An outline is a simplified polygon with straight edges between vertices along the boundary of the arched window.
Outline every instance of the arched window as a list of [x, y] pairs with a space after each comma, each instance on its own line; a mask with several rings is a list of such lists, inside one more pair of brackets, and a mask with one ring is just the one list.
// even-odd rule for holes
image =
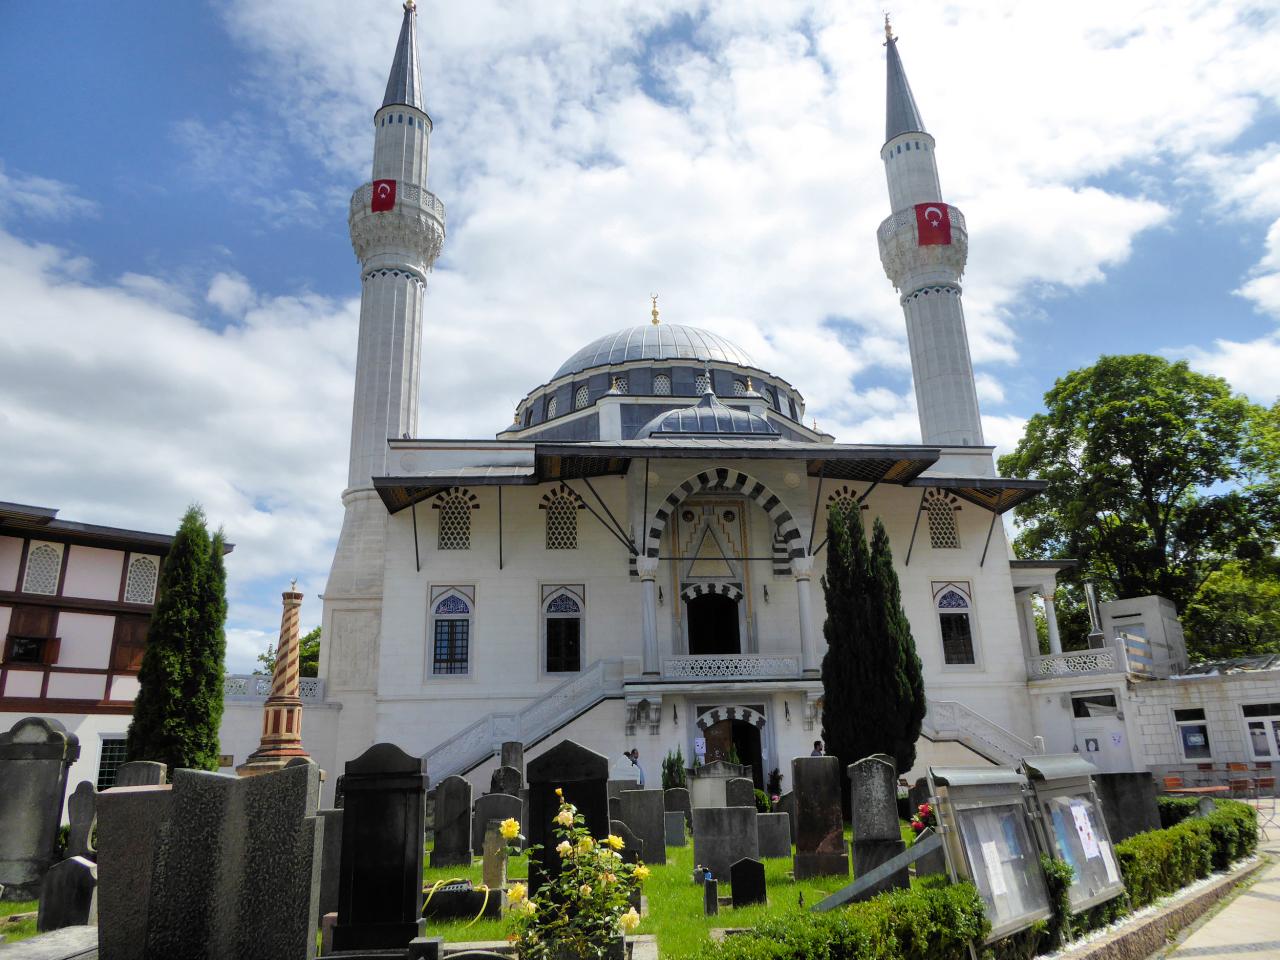
[[765, 388], [763, 391], [763, 395], [767, 403], [772, 407], [777, 408], [777, 402], [774, 394], [772, 390]]
[[450, 592], [436, 602], [433, 612], [433, 634], [432, 675], [464, 675], [469, 673], [469, 651], [471, 616], [471, 606], [465, 597], [456, 592]]
[[61, 572], [62, 552], [58, 546], [48, 543], [32, 544], [28, 552], [22, 590], [27, 593], [50, 595], [56, 595]]
[[951, 665], [971, 665], [976, 664], [970, 592], [967, 584], [955, 582], [934, 582], [933, 592], [940, 628], [945, 663]]
[[557, 396], [552, 396], [547, 399], [545, 409], [545, 420], [549, 420], [555, 417], [557, 412]]
[[843, 486], [830, 494], [827, 500], [828, 509], [835, 506], [844, 516], [846, 521], [851, 517], [854, 510], [858, 509], [858, 503], [855, 493], [847, 486]]
[[576, 672], [581, 670], [582, 605], [578, 588], [563, 588], [554, 593], [544, 606], [545, 660], [545, 669], [547, 673]]
[[694, 389], [696, 394], [701, 395], [706, 393], [710, 388], [710, 378], [705, 374], [700, 374], [695, 379]]
[[438, 495], [432, 505], [438, 512], [438, 537], [437, 550], [466, 550], [470, 548], [470, 515], [476, 504], [475, 495], [459, 488], [454, 488], [450, 492]]
[[615, 393], [624, 394], [629, 394], [629, 382], [627, 376], [618, 376], [613, 379], [612, 384], [612, 389]]
[[546, 511], [545, 520], [545, 542], [547, 550], [571, 550], [577, 548], [577, 513], [581, 502], [571, 493], [561, 489], [543, 498], [543, 502], [540, 506]]
[[664, 374], [656, 374], [653, 380], [653, 394], [657, 396], [670, 396], [672, 391], [670, 375]]
[[151, 604], [154, 599], [158, 576], [158, 566], [153, 558], [145, 556], [136, 556], [130, 559], [124, 593], [124, 602]]
[[574, 396], [574, 409], [578, 410], [586, 408], [589, 403], [589, 390], [588, 386], [584, 384], [577, 389]]
[[733, 385], [733, 392], [735, 396], [744, 396], [747, 391], [745, 383], [738, 380], [734, 380]]
[[931, 547], [941, 549], [958, 549], [961, 545], [954, 513], [959, 509], [958, 499], [953, 495], [931, 487], [925, 494], [924, 506], [927, 511]]

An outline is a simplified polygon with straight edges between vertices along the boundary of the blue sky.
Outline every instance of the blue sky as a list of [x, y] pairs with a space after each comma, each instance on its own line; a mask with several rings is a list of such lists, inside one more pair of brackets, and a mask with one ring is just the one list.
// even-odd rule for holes
[[[379, 102], [401, 15], [395, 0], [224, 3], [0, 4], [0, 84], [6, 106], [0, 166], [0, 498], [59, 507], [66, 518], [168, 531], [187, 502], [199, 501], [233, 541], [229, 665], [244, 670], [277, 629], [279, 592], [297, 575], [312, 624], [338, 528], [349, 424], [359, 277], [344, 225], [349, 193], [369, 176], [372, 112]], [[480, 0], [466, 5], [424, 4], [418, 20], [429, 110], [434, 120], [430, 186], [448, 205], [449, 236], [429, 292], [421, 425], [425, 436], [492, 436], [518, 400], [586, 340], [646, 318], [650, 291], [659, 292], [664, 317], [725, 333], [807, 394], [810, 414], [842, 441], [918, 440], [900, 307], [879, 265], [873, 230], [889, 211], [878, 152], [883, 133], [882, 7], [868, 3]], [[1066, 10], [1033, 3], [936, 1], [895, 14], [902, 55], [937, 152], [945, 198], [965, 210], [972, 241], [965, 301], [988, 438], [1007, 450], [1056, 377], [1107, 352], [1151, 351], [1188, 359], [1268, 404], [1280, 386], [1280, 61], [1280, 17], [1272, 3], [1079, 3]]]

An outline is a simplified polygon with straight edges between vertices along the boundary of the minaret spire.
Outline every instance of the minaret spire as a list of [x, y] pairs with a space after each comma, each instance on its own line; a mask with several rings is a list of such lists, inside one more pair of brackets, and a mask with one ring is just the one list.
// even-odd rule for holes
[[403, 20], [383, 102], [383, 107], [397, 104], [409, 106], [425, 112], [416, 34], [416, 5], [413, 0], [405, 0]]
[[903, 133], [926, 131], [909, 84], [897, 47], [897, 38], [892, 34], [887, 13], [885, 23], [887, 59], [886, 106], [886, 142]]

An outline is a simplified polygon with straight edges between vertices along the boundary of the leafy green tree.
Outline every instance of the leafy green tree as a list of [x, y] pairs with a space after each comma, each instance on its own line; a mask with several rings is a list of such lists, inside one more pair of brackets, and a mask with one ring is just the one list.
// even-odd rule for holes
[[674, 753], [669, 751], [665, 756], [662, 765], [661, 778], [663, 790], [686, 786], [686, 772], [681, 747], [678, 745]]
[[[1103, 356], [1092, 366], [1065, 374], [1045, 396], [1046, 411], [1031, 418], [1016, 451], [1000, 459], [1000, 472], [1017, 477], [1036, 477], [1050, 482], [1047, 491], [1016, 509], [1020, 530], [1015, 543], [1020, 556], [1076, 557], [1080, 564], [1061, 578], [1069, 588], [1058, 612], [1084, 614], [1077, 587], [1087, 579], [1095, 582], [1103, 599], [1159, 593], [1184, 610], [1212, 571], [1231, 559], [1269, 556], [1277, 521], [1276, 480], [1280, 453], [1275, 414], [1233, 393], [1224, 379], [1192, 371], [1187, 364], [1148, 355]], [[1068, 646], [1083, 644], [1083, 637], [1063, 633]]]
[[908, 621], [901, 607], [900, 591], [887, 534], [877, 518], [869, 552], [859, 509], [846, 512], [833, 505], [828, 515], [828, 550], [826, 572], [822, 580], [826, 596], [827, 618], [823, 628], [828, 647], [821, 667], [824, 692], [822, 736], [827, 754], [838, 757], [842, 766], [877, 752], [892, 755], [902, 773], [914, 766], [916, 744], [926, 707], [921, 667]]
[[218, 766], [218, 733], [223, 707], [223, 670], [226, 616], [224, 542], [221, 532], [210, 536], [203, 511], [195, 504], [186, 511], [160, 572], [156, 601], [139, 676], [140, 686], [127, 739], [127, 754], [130, 760], [156, 760], [175, 767], [216, 770]]
[[[320, 647], [321, 627], [317, 626], [299, 639], [299, 651], [300, 677], [317, 677]], [[271, 675], [274, 671], [276, 659], [276, 647], [272, 643], [264, 652], [259, 654], [257, 658], [260, 667], [254, 671], [256, 675]]]
[[1187, 633], [1194, 638], [1197, 654], [1209, 659], [1280, 653], [1280, 578], [1266, 575], [1254, 576], [1246, 564], [1232, 561], [1210, 574], [1184, 612], [1183, 621]]

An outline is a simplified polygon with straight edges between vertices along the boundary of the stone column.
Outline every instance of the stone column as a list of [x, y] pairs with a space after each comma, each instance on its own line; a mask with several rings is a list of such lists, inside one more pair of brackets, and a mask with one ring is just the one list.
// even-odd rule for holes
[[818, 675], [820, 666], [820, 660], [817, 649], [817, 639], [813, 621], [812, 606], [811, 582], [814, 559], [811, 555], [791, 559], [792, 572], [796, 582], [803, 674], [808, 675]]
[[1027, 641], [1027, 652], [1030, 657], [1040, 656], [1040, 649], [1033, 606], [1030, 591], [1022, 593], [1018, 600], [1019, 611]]
[[301, 738], [302, 706], [300, 696], [300, 643], [299, 610], [303, 595], [296, 591], [296, 582], [283, 595], [283, 612], [270, 695], [265, 702], [262, 734], [259, 747], [236, 771], [241, 776], [250, 776], [284, 768], [294, 757], [310, 758], [303, 748]]
[[1047, 590], [1042, 594], [1047, 625], [1050, 654], [1062, 654], [1062, 648], [1055, 608], [1053, 590]]
[[639, 557], [636, 562], [642, 588], [643, 673], [647, 676], [657, 676], [660, 672], [657, 629], [657, 591], [656, 578], [658, 566], [658, 558]]

